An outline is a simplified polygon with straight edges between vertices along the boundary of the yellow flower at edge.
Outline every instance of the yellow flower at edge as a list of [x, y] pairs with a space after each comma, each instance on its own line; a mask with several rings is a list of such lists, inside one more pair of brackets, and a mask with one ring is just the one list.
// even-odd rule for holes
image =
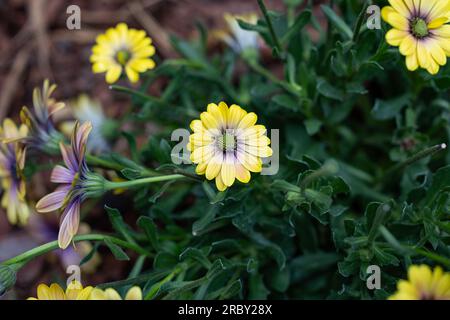
[[122, 298], [116, 290], [111, 288], [108, 288], [104, 290], [96, 288], [93, 290], [90, 296], [90, 300], [143, 300], [143, 297], [141, 288], [137, 286], [133, 286], [135, 287], [130, 288], [126, 294], [124, 299], [122, 299]]
[[225, 102], [221, 102], [217, 105], [213, 103], [208, 105], [206, 112], [201, 113], [200, 118], [191, 122], [190, 126], [194, 133], [190, 135], [188, 149], [191, 153], [191, 161], [197, 165], [196, 174], [205, 175], [208, 180], [215, 179], [216, 186], [219, 191], [223, 191], [234, 184], [236, 179], [243, 183], [249, 183], [251, 176], [250, 172], [262, 172], [262, 158], [272, 156], [272, 150], [269, 146], [270, 140], [265, 134], [267, 129], [262, 125], [256, 125], [257, 116], [254, 112], [248, 113], [239, 106], [234, 104], [229, 107]]
[[155, 67], [155, 63], [151, 58], [155, 53], [155, 48], [152, 44], [152, 40], [146, 34], [144, 30], [129, 29], [125, 23], [120, 23], [114, 28], [109, 28], [105, 33], [98, 36], [96, 40], [96, 45], [93, 46], [90, 60], [92, 63], [92, 69], [94, 73], [106, 73], [106, 82], [111, 84], [117, 81], [124, 71], [130, 81], [135, 84], [139, 79], [139, 74]]
[[427, 70], [431, 74], [437, 74], [441, 66], [445, 65], [450, 54], [450, 26], [448, 23], [450, 19], [450, 0], [389, 0], [390, 5], [383, 8], [381, 13], [384, 20], [394, 28], [386, 33], [386, 41], [393, 46], [398, 46], [401, 54], [406, 57], [406, 65], [409, 71], [415, 71], [420, 67]]
[[[14, 122], [7, 117], [3, 122], [3, 126], [0, 126], [0, 173], [1, 187], [3, 194], [1, 201], [1, 206], [6, 210], [8, 221], [12, 224], [26, 225], [31, 211], [25, 199], [26, 189], [25, 180], [23, 175], [23, 171], [25, 163], [25, 147], [21, 142], [16, 139], [27, 135], [28, 131], [26, 126], [22, 125], [18, 128]], [[4, 142], [6, 141], [13, 141], [11, 142]]]
[[65, 291], [56, 283], [51, 284], [50, 287], [44, 284], [40, 284], [37, 289], [37, 298], [31, 297], [27, 300], [89, 300], [91, 294], [94, 288], [91, 286], [84, 288], [78, 281], [73, 281], [67, 288]]
[[435, 267], [434, 272], [428, 265], [411, 265], [408, 270], [408, 280], [400, 280], [397, 284], [397, 292], [388, 299], [392, 300], [450, 300], [450, 273], [444, 273], [441, 267]]

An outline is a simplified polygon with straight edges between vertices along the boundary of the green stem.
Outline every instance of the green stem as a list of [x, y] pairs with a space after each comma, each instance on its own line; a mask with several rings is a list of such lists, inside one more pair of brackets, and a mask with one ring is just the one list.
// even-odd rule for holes
[[383, 203], [382, 205], [381, 203], [377, 209], [371, 228], [368, 235], [368, 243], [372, 243], [379, 231], [379, 228], [383, 222], [386, 215], [390, 210], [391, 209], [389, 205]]
[[450, 259], [446, 258], [429, 251], [419, 248], [415, 248], [411, 247], [410, 249], [414, 251], [415, 253], [423, 256], [429, 258], [429, 259], [444, 265], [448, 267], [450, 266]]
[[445, 143], [437, 145], [428, 148], [419, 152], [413, 156], [404, 161], [400, 163], [395, 165], [389, 169], [387, 171], [384, 177], [388, 178], [392, 178], [392, 174], [398, 171], [400, 171], [404, 169], [410, 165], [426, 157], [431, 156], [440, 151], [444, 150], [447, 147]]
[[358, 41], [361, 29], [364, 19], [366, 15], [367, 8], [369, 4], [369, 1], [366, 1], [364, 4], [362, 9], [357, 19], [353, 34], [353, 39], [351, 40], [355, 43]]
[[418, 248], [401, 244], [388, 230], [385, 226], [380, 226], [379, 229], [380, 233], [384, 236], [385, 240], [394, 248], [398, 250], [400, 254], [406, 255], [410, 255], [414, 254], [423, 256], [429, 259], [444, 265], [448, 267], [450, 266], [450, 259], [447, 258], [421, 248]]
[[139, 179], [127, 181], [123, 181], [118, 182], [108, 181], [105, 182], [105, 189], [106, 191], [115, 189], [124, 188], [128, 188], [147, 184], [157, 182], [180, 179], [185, 177], [184, 175], [178, 174], [173, 174], [171, 175], [166, 175], [154, 177], [151, 177]]
[[134, 95], [146, 100], [150, 101], [154, 103], [162, 106], [166, 106], [167, 105], [165, 101], [163, 99], [151, 96], [141, 92], [122, 86], [118, 85], [111, 85], [110, 88], [112, 90], [125, 93], [132, 95]]
[[272, 22], [268, 13], [268, 11], [263, 1], [264, 0], [258, 0], [258, 4], [263, 14], [267, 24], [270, 33], [276, 49], [280, 58], [284, 61], [284, 57], [282, 48], [279, 40], [275, 32], [273, 27]]
[[115, 170], [116, 171], [120, 171], [125, 168], [125, 167], [117, 163], [114, 163], [96, 156], [89, 154], [86, 155], [86, 160], [89, 165], [102, 167], [102, 168]]
[[[49, 252], [59, 248], [58, 242], [59, 241], [55, 240], [32, 249], [25, 252], [7, 260], [3, 261], [2, 264], [8, 265], [12, 264], [21, 263], [26, 263], [35, 257], [43, 255]], [[149, 256], [149, 253], [145, 250], [138, 246], [127, 242], [121, 239], [111, 236], [99, 234], [89, 234], [85, 235], [79, 235], [74, 237], [72, 242], [91, 241], [104, 241], [106, 238], [115, 244], [124, 248], [130, 249], [140, 254], [140, 255]]]
[[256, 62], [251, 61], [247, 59], [247, 62], [251, 69], [264, 77], [269, 80], [283, 88], [292, 94], [300, 98], [304, 98], [303, 97], [300, 91], [301, 88], [296, 88], [289, 83], [279, 79], [273, 74], [272, 73], [261, 66]]

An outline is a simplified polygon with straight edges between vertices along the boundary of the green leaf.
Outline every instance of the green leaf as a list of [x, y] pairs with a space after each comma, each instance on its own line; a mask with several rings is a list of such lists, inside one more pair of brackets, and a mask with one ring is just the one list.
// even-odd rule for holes
[[137, 221], [137, 225], [143, 230], [146, 236], [153, 248], [157, 251], [158, 251], [159, 247], [159, 242], [158, 237], [157, 228], [152, 219], [148, 217], [144, 216], [141, 216]]
[[340, 101], [344, 101], [344, 93], [339, 89], [331, 85], [329, 82], [322, 78], [321, 78], [319, 79], [318, 79], [316, 88], [319, 93], [324, 96], [328, 98]]
[[104, 207], [108, 214], [111, 223], [113, 228], [120, 234], [129, 242], [131, 243], [135, 243], [134, 239], [133, 238], [130, 233], [128, 225], [126, 225], [119, 210], [115, 209], [116, 208], [111, 208], [106, 205]]
[[434, 175], [433, 173], [432, 183], [430, 187], [427, 191], [427, 195], [425, 201], [425, 205], [428, 206], [434, 201], [441, 191], [445, 190], [449, 190], [450, 192], [450, 165], [449, 165], [439, 169]]
[[300, 105], [292, 96], [285, 94], [278, 94], [273, 97], [272, 100], [274, 102], [278, 105], [283, 107], [294, 111], [298, 111], [300, 107]]
[[310, 136], [314, 135], [319, 132], [321, 127], [322, 127], [323, 122], [317, 119], [313, 118], [312, 119], [308, 119], [304, 121], [304, 124], [307, 132]]
[[184, 251], [180, 254], [179, 259], [182, 261], [186, 259], [191, 259], [198, 262], [206, 268], [208, 269], [211, 268], [211, 263], [203, 251], [199, 249], [191, 247], [189, 247]]
[[251, 24], [240, 19], [237, 19], [237, 21], [240, 27], [244, 30], [250, 31], [254, 31], [260, 33], [260, 34], [264, 34], [268, 33], [268, 28], [259, 24]]
[[220, 299], [225, 300], [228, 300], [240, 294], [242, 290], [242, 284], [241, 280], [236, 280], [231, 283], [231, 284], [227, 286], [220, 296], [219, 300]]
[[153, 267], [156, 269], [161, 270], [172, 268], [177, 265], [178, 261], [177, 257], [176, 256], [172, 254], [167, 252], [161, 251], [156, 256], [153, 263]]
[[200, 231], [204, 230], [214, 219], [216, 216], [218, 210], [218, 206], [216, 205], [211, 205], [206, 213], [198, 220], [193, 223], [192, 228], [192, 233], [193, 235], [197, 235]]
[[79, 264], [80, 267], [85, 264], [89, 262], [93, 257], [97, 251], [100, 244], [101, 243], [97, 242], [95, 244], [89, 252], [89, 253], [85, 255], [82, 259]]
[[211, 266], [206, 275], [207, 280], [208, 279], [212, 279], [215, 277], [224, 270], [225, 270], [225, 268], [221, 260], [219, 259], [218, 259], [214, 261], [214, 262]]
[[262, 275], [258, 273], [257, 273], [250, 275], [249, 284], [249, 294], [248, 299], [251, 300], [266, 300], [270, 292], [266, 287], [264, 283]]
[[353, 37], [353, 32], [350, 28], [341, 17], [337, 15], [333, 9], [326, 5], [321, 5], [321, 8], [324, 13], [327, 17], [331, 24], [333, 24], [338, 30], [347, 40], [351, 40]]
[[121, 170], [121, 174], [127, 179], [129, 180], [133, 180], [138, 179], [142, 177], [142, 171], [138, 169], [129, 168], [125, 168]]
[[117, 245], [112, 242], [109, 238], [105, 238], [104, 243], [105, 241], [105, 243], [113, 254], [116, 259], [120, 261], [126, 261], [130, 260], [130, 259], [126, 253]]
[[290, 272], [289, 268], [285, 268], [282, 270], [272, 270], [269, 277], [268, 278], [268, 283], [272, 289], [273, 288], [276, 291], [280, 292], [284, 292], [288, 289], [290, 282]]
[[386, 120], [391, 119], [401, 112], [401, 110], [405, 107], [410, 103], [410, 99], [409, 95], [404, 95], [397, 98], [389, 100], [383, 100], [377, 99], [372, 110], [372, 114], [375, 119], [380, 120]]
[[300, 36], [300, 33], [304, 26], [310, 22], [311, 16], [311, 11], [309, 10], [304, 10], [296, 17], [294, 22], [293, 24], [283, 36], [281, 40], [281, 43], [285, 44], [289, 42], [293, 36]]

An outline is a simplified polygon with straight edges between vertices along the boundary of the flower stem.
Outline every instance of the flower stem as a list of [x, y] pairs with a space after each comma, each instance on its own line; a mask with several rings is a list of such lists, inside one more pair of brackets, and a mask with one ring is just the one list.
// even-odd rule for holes
[[[50, 242], [34, 248], [7, 260], [6, 260], [1, 263], [5, 265], [18, 264], [24, 264], [36, 257], [43, 255], [49, 252], [59, 248], [58, 241], [57, 240]], [[79, 235], [74, 237], [73, 240], [75, 242], [88, 241], [103, 241], [107, 239], [115, 244], [124, 248], [130, 249], [142, 255], [149, 256], [148, 252], [142, 248], [134, 244], [132, 244], [121, 239], [112, 236], [99, 234], [89, 234], [85, 235]]]
[[392, 173], [403, 170], [404, 169], [410, 165], [426, 157], [431, 156], [438, 152], [447, 148], [446, 144], [444, 143], [437, 145], [433, 146], [421, 151], [409, 158], [402, 162], [395, 165], [389, 169], [387, 171], [385, 175], [383, 175], [387, 178], [392, 178]]
[[102, 167], [102, 168], [115, 170], [116, 171], [120, 171], [125, 168], [125, 167], [117, 163], [114, 163], [96, 156], [90, 154], [86, 154], [86, 160], [89, 165]]
[[366, 13], [369, 3], [369, 1], [366, 1], [363, 6], [361, 11], [357, 19], [353, 34], [353, 39], [351, 40], [355, 43], [358, 42], [359, 37], [361, 29]]
[[263, 0], [258, 0], [258, 4], [263, 14], [267, 24], [270, 34], [276, 50], [275, 50], [279, 58], [283, 59], [284, 61], [284, 56], [282, 47], [273, 27], [272, 22], [268, 13], [268, 11], [265, 5]]
[[105, 190], [110, 190], [122, 188], [128, 188], [147, 184], [151, 183], [158, 182], [173, 180], [184, 178], [186, 176], [179, 174], [173, 174], [171, 175], [167, 175], [152, 177], [145, 178], [127, 181], [121, 182], [106, 181], [105, 186]]
[[123, 86], [117, 85], [111, 85], [110, 88], [112, 90], [125, 93], [132, 95], [134, 95], [146, 100], [163, 106], [167, 105], [165, 101], [163, 99], [151, 96], [141, 92]]

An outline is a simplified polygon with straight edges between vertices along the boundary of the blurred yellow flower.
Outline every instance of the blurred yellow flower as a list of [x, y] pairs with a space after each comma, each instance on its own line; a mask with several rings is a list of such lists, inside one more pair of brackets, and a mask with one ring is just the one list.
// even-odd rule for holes
[[411, 265], [408, 270], [408, 280], [400, 280], [397, 285], [397, 292], [388, 299], [393, 300], [450, 300], [450, 273], [444, 273], [440, 267], [436, 267], [433, 272], [430, 267], [426, 265]]
[[26, 189], [25, 181], [23, 175], [23, 170], [25, 162], [25, 146], [15, 138], [19, 137], [26, 136], [28, 131], [26, 126], [22, 125], [18, 128], [14, 122], [7, 117], [3, 122], [3, 126], [0, 127], [0, 138], [1, 142], [0, 149], [0, 171], [1, 185], [3, 192], [3, 196], [1, 200], [1, 205], [6, 211], [9, 222], [12, 224], [26, 225], [30, 214], [30, 209], [27, 204], [25, 197]]
[[239, 106], [234, 104], [228, 107], [225, 102], [221, 102], [217, 105], [213, 103], [208, 105], [206, 112], [201, 113], [200, 118], [191, 122], [190, 126], [194, 133], [190, 135], [188, 148], [191, 153], [191, 161], [197, 164], [196, 173], [200, 175], [205, 174], [208, 180], [215, 179], [217, 189], [223, 191], [237, 180], [243, 183], [248, 183], [251, 177], [250, 172], [261, 172], [262, 168], [261, 158], [272, 156], [272, 150], [269, 146], [270, 140], [265, 134], [267, 129], [262, 125], [256, 125], [257, 117], [255, 113], [248, 113]]
[[[96, 288], [92, 291], [90, 298], [90, 300], [123, 300], [122, 298], [116, 290], [111, 288], [106, 288], [108, 289], [103, 290]], [[124, 300], [142, 300], [143, 298], [141, 287], [135, 286], [131, 288], [130, 288], [126, 294]]]
[[50, 285], [50, 287], [44, 284], [40, 284], [37, 289], [37, 298], [31, 297], [27, 300], [89, 300], [91, 293], [94, 288], [90, 286], [84, 288], [79, 282], [73, 281], [67, 288], [65, 291], [57, 284], [54, 283]]
[[398, 46], [401, 54], [406, 56], [406, 63], [407, 67], [410, 71], [414, 71], [420, 67], [427, 70], [432, 75], [439, 73], [440, 66], [444, 66], [447, 62], [447, 57], [450, 56], [450, 25], [448, 25], [450, 14], [450, 0], [388, 0], [391, 6], [387, 6], [382, 9], [382, 18], [394, 28], [386, 33], [386, 39], [389, 44], [393, 46]]
[[106, 72], [106, 82], [111, 84], [116, 82], [124, 71], [129, 79], [133, 84], [139, 80], [139, 74], [155, 67], [155, 63], [151, 58], [155, 53], [155, 47], [151, 45], [152, 41], [143, 30], [129, 29], [125, 23], [120, 23], [114, 28], [109, 28], [105, 33], [98, 36], [96, 40], [96, 45], [93, 46], [90, 60], [92, 63], [92, 69], [94, 73], [102, 73]]

